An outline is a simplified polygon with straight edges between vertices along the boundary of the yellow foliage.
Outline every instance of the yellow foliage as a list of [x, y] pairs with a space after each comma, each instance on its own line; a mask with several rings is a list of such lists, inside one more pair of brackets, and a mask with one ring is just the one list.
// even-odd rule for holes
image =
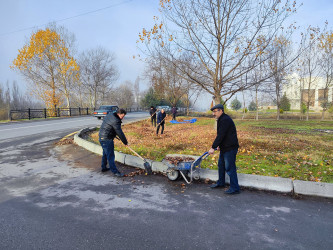
[[[23, 48], [18, 50], [19, 52], [17, 56], [14, 60], [11, 68], [28, 73], [35, 76], [37, 75], [41, 77], [39, 78], [30, 79], [35, 85], [34, 93], [38, 96], [45, 102], [46, 106], [50, 106], [52, 107], [60, 105], [60, 96], [57, 96], [57, 91], [58, 85], [56, 81], [55, 76], [59, 77], [59, 79], [66, 79], [72, 76], [75, 80], [79, 80], [79, 66], [74, 58], [70, 56], [69, 50], [66, 46], [64, 41], [58, 33], [48, 28], [44, 30], [39, 30], [31, 35], [30, 40]], [[44, 80], [48, 78], [47, 82]], [[45, 70], [46, 67], [49, 70]]]

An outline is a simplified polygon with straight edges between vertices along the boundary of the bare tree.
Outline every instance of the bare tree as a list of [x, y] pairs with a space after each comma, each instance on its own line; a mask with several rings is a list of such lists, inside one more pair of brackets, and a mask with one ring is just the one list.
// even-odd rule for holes
[[149, 78], [156, 93], [158, 93], [159, 97], [168, 101], [172, 106], [176, 106], [183, 97], [189, 92], [189, 88], [188, 83], [184, 78], [179, 75], [179, 69], [175, 65], [177, 63], [171, 63], [167, 60], [164, 60], [163, 57], [154, 57], [147, 66], [146, 74]]
[[[222, 96], [225, 102], [239, 91], [248, 88], [241, 80], [242, 76], [256, 68], [270, 56], [263, 53], [272, 42], [285, 19], [295, 11], [296, 2], [276, 0], [230, 0], [226, 1], [218, 0], [175, 0], [171, 1], [161, 0], [162, 21], [157, 20], [155, 25], [150, 31], [144, 30], [139, 36], [139, 40], [147, 44], [145, 53], [150, 56], [154, 56], [156, 52], [178, 68], [187, 81], [200, 86], [214, 97], [215, 103], [220, 103]], [[183, 63], [180, 59], [184, 53], [192, 54], [194, 58], [190, 67], [181, 67]], [[256, 40], [265, 37], [265, 43], [259, 54]], [[258, 60], [261, 54], [262, 61]]]
[[80, 64], [81, 80], [87, 92], [88, 98], [90, 102], [90, 107], [96, 107], [101, 103], [107, 92], [109, 92], [111, 87], [118, 78], [119, 74], [118, 70], [115, 64], [115, 57], [112, 53], [101, 47], [95, 49], [91, 49], [87, 51], [82, 53], [80, 57]]
[[126, 109], [131, 108], [134, 103], [133, 86], [132, 82], [130, 81], [125, 81], [125, 82], [115, 89], [112, 93], [111, 97], [119, 107], [124, 108]]
[[328, 93], [329, 89], [333, 84], [333, 31], [329, 31], [320, 35], [319, 45], [320, 53], [321, 51], [319, 64], [321, 68], [324, 75], [324, 88], [319, 90], [319, 100], [323, 109], [322, 112], [322, 120], [324, 120], [325, 112], [328, 108], [329, 106], [328, 97]]
[[271, 46], [271, 56], [268, 62], [268, 67], [272, 74], [272, 78], [271, 79], [274, 91], [276, 103], [277, 110], [277, 114], [276, 119], [279, 120], [280, 118], [280, 100], [282, 96], [282, 90], [283, 84], [285, 84], [287, 79], [286, 78], [289, 73], [290, 73], [288, 65], [289, 63], [288, 57], [291, 55], [292, 49], [291, 45], [291, 41], [286, 38], [286, 37], [281, 35], [281, 36], [275, 38]]
[[309, 121], [309, 111], [311, 106], [314, 106], [315, 98], [315, 90], [317, 86], [321, 73], [319, 52], [318, 48], [319, 28], [309, 27], [306, 32], [302, 34], [302, 39], [300, 48], [304, 51], [298, 60], [298, 70], [300, 86], [300, 107], [302, 112], [303, 102], [306, 106], [306, 120]]

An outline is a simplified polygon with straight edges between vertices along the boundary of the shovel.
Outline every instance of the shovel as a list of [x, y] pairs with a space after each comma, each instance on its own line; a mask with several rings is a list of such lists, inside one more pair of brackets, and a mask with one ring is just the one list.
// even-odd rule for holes
[[[146, 173], [150, 175], [151, 173], [152, 175], [152, 169], [149, 163], [141, 156], [128, 145], [125, 146], [127, 147], [136, 155], [141, 159], [144, 161], [144, 167], [146, 171]], [[115, 138], [119, 140], [120, 140], [120, 139], [117, 135]]]
[[147, 174], [152, 174], [152, 169], [149, 163], [141, 156], [129, 146], [127, 145], [126, 145], [131, 151], [141, 159], [144, 161], [144, 167], [146, 171]]

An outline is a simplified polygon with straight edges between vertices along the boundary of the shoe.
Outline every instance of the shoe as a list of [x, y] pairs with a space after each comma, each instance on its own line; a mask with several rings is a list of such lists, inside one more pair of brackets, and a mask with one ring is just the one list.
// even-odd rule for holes
[[226, 185], [221, 185], [216, 183], [216, 184], [211, 185], [210, 188], [213, 188], [211, 189], [216, 188], [224, 188], [225, 186]]
[[126, 176], [122, 173], [118, 172], [113, 174], [117, 177], [122, 177]]
[[241, 192], [239, 190], [237, 191], [230, 189], [229, 189], [223, 193], [230, 195], [236, 194], [239, 194]]
[[101, 172], [106, 172], [110, 170], [109, 168], [102, 168]]

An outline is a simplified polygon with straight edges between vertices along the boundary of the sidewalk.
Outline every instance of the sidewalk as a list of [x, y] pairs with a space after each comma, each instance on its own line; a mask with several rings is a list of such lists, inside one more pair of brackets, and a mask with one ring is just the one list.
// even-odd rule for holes
[[[238, 173], [239, 186], [244, 187], [262, 190], [272, 191], [286, 193], [306, 195], [330, 198], [333, 198], [333, 184], [329, 183], [314, 182], [294, 180], [288, 178], [274, 177], [255, 175], [244, 174]], [[97, 154], [102, 155], [102, 149], [100, 145], [82, 139], [82, 135], [97, 128], [94, 127], [92, 128], [87, 128], [82, 130], [74, 136], [74, 142], [80, 146], [88, 150]], [[115, 152], [115, 159], [116, 161], [126, 165], [144, 169], [142, 160], [138, 157], [118, 152]], [[200, 171], [200, 179], [208, 179], [212, 181], [217, 181], [218, 175], [218, 170], [202, 169]], [[146, 160], [151, 164], [153, 172], [165, 173], [168, 167], [161, 162], [149, 160]], [[226, 175], [226, 183], [229, 183], [228, 175]]]

